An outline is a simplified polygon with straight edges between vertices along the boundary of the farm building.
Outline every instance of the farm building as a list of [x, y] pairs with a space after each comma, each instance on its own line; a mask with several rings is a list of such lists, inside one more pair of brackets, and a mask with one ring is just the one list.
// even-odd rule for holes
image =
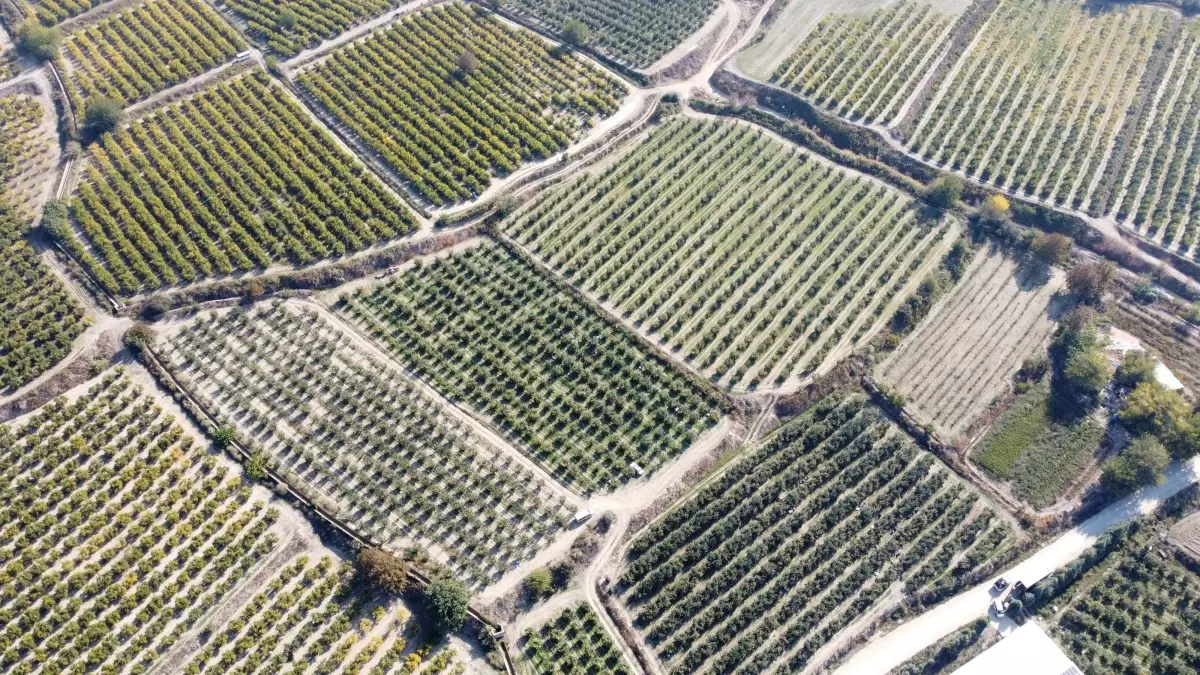
[[1082, 671], [1074, 664], [1036, 622], [1030, 621], [956, 671], [952, 675], [1005, 675], [1016, 672], [1026, 675], [1082, 675]]

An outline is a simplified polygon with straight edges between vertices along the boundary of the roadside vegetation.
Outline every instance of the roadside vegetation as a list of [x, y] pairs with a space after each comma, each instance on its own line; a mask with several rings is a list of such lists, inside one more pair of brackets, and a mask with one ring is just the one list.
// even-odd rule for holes
[[[88, 166], [71, 209], [78, 229], [57, 234], [109, 292], [127, 295], [214, 276], [262, 269], [280, 260], [303, 264], [348, 253], [415, 231], [416, 223], [410, 212], [358, 163], [340, 149], [282, 89], [260, 72], [218, 84], [183, 102], [168, 107], [116, 133], [103, 135], [91, 148]], [[86, 247], [74, 235], [82, 233]]]
[[113, 98], [129, 104], [188, 79], [230, 60], [245, 45], [237, 33], [201, 0], [149, 0], [130, 9], [107, 17], [68, 36], [64, 42], [65, 54], [69, 57], [73, 104], [76, 110], [85, 110], [87, 100], [94, 98]]
[[555, 477], [583, 492], [614, 489], [639, 475], [633, 464], [650, 473], [681, 453], [719, 418], [718, 399], [677, 373], [664, 361], [647, 355], [637, 340], [606, 322], [602, 316], [503, 245], [483, 245], [399, 274], [384, 284], [347, 296], [339, 310], [378, 340], [394, 356], [452, 400], [463, 401], [482, 414]]
[[539, 36], [506, 24], [484, 10], [456, 2], [420, 11], [383, 31], [342, 49], [299, 74], [296, 81], [322, 106], [356, 135], [424, 199], [441, 206], [481, 195], [495, 175], [511, 174], [525, 162], [547, 158], [560, 151], [595, 121], [616, 112], [626, 87], [576, 56], [559, 54]]
[[1146, 6], [1114, 5], [1101, 8], [1075, 1], [1018, 0], [1001, 4], [953, 77], [947, 78], [926, 105], [911, 136], [904, 139], [910, 150], [929, 160], [987, 182], [1055, 203], [1079, 209], [1088, 209], [1107, 160], [1155, 46], [1169, 26], [1170, 12]]
[[[587, 293], [616, 309], [625, 319], [707, 377], [733, 389], [778, 386], [817, 371], [866, 343], [887, 322], [889, 304], [919, 282], [922, 268], [934, 264], [960, 234], [955, 222], [927, 212], [898, 192], [802, 153], [745, 124], [683, 120], [669, 122], [615, 163], [539, 199], [502, 227], [504, 231]], [[729, 185], [745, 185], [745, 190], [722, 189]]]
[[886, 123], [892, 120], [942, 53], [955, 17], [943, 13], [928, 4], [911, 0], [902, 0], [871, 12], [831, 14], [821, 21], [771, 77], [771, 83], [794, 91], [841, 116], [865, 123]]
[[828, 640], [884, 598], [902, 589], [908, 596], [946, 583], [979, 567], [1010, 543], [1013, 530], [948, 470], [897, 431], [877, 409], [856, 395], [834, 394], [789, 423], [631, 542], [617, 591], [670, 672], [760, 673], [782, 668], [799, 672]]
[[583, 43], [616, 60], [635, 68], [647, 68], [703, 26], [719, 4], [718, 0], [579, 0], [569, 3], [549, 3], [538, 0], [498, 0], [502, 7], [526, 18], [550, 31], [563, 33], [570, 43], [579, 44], [578, 40], [569, 40], [568, 29], [574, 23], [582, 24], [590, 38]]
[[512, 566], [545, 547], [571, 517], [562, 497], [511, 457], [506, 457], [420, 389], [420, 385], [373, 359], [361, 347], [309, 309], [270, 305], [247, 312], [236, 311], [199, 317], [168, 338], [161, 348], [171, 369], [193, 385], [194, 392], [229, 425], [227, 438], [242, 438], [265, 465], [286, 477], [320, 504], [364, 532], [397, 547], [419, 546], [475, 588], [485, 586]]

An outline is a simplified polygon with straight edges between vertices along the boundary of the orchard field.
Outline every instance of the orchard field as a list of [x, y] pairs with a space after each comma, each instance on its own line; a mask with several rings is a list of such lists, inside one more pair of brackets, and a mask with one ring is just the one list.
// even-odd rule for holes
[[537, 200], [502, 228], [520, 244], [702, 374], [727, 387], [741, 389], [787, 385], [820, 370], [869, 340], [890, 316], [887, 308], [905, 296], [959, 236], [959, 226], [950, 219], [927, 218], [904, 194], [801, 152], [750, 126], [725, 122], [684, 120], [667, 123], [617, 161]]
[[1026, 358], [1043, 353], [1051, 338], [1057, 316], [1067, 308], [1063, 300], [1055, 296], [1064, 286], [1064, 275], [1059, 271], [1019, 263], [1003, 252], [995, 250], [977, 254], [960, 282], [877, 369], [878, 379], [903, 395], [908, 409], [917, 417], [934, 425], [947, 441], [968, 440], [964, 436], [993, 399], [1009, 390], [1011, 379]]
[[20, 66], [18, 62], [18, 56], [15, 49], [10, 44], [0, 40], [0, 82], [16, 76], [20, 71]]
[[84, 330], [85, 324], [82, 308], [47, 268], [24, 238], [27, 228], [26, 220], [0, 197], [0, 256], [4, 261], [0, 268], [0, 395], [24, 385], [57, 363], [70, 352], [73, 340]]
[[23, 221], [32, 220], [41, 203], [45, 188], [45, 183], [51, 176], [58, 158], [58, 149], [55, 140], [54, 113], [45, 97], [22, 94], [0, 95], [0, 197], [16, 210]]
[[68, 18], [81, 14], [110, 0], [23, 0], [30, 10], [43, 25], [50, 26], [61, 22]]
[[672, 369], [667, 361], [648, 355], [636, 339], [616, 327], [504, 245], [482, 245], [398, 274], [386, 283], [347, 296], [338, 308], [348, 319], [374, 337], [394, 357], [453, 401], [462, 401], [480, 413], [560, 481], [583, 492], [615, 489], [638, 476], [633, 464], [650, 473], [684, 451], [720, 418], [720, 399]]
[[917, 448], [874, 407], [855, 395], [833, 394], [787, 424], [633, 539], [628, 549], [617, 592], [670, 673], [745, 673], [803, 670], [823, 646], [882, 599], [937, 586], [978, 567], [1012, 542], [1012, 528], [948, 469]]
[[128, 295], [217, 276], [262, 269], [278, 262], [305, 264], [350, 253], [415, 231], [415, 219], [399, 200], [317, 126], [283, 89], [258, 71], [208, 88], [191, 98], [165, 108], [92, 145], [85, 172], [71, 208], [82, 242], [69, 236], [69, 245], [108, 291]]
[[222, 623], [208, 624], [209, 642], [193, 654], [180, 672], [219, 675], [230, 672], [297, 673], [305, 672], [374, 675], [400, 674], [461, 675], [467, 671], [467, 661], [455, 647], [422, 632], [403, 602], [392, 602], [356, 579], [354, 566], [330, 555], [316, 557], [304, 555], [284, 567], [238, 613]]
[[277, 511], [252, 498], [251, 489], [207, 453], [129, 377], [112, 370], [75, 400], [57, 399], [21, 423], [0, 427], [4, 497], [0, 517], [4, 605], [0, 609], [0, 665], [8, 671], [39, 663], [42, 672], [149, 670], [212, 608], [228, 598], [235, 587], [278, 547]]
[[1189, 20], [1178, 37], [1161, 88], [1156, 92], [1152, 112], [1145, 116], [1130, 152], [1133, 159], [1128, 164], [1114, 209], [1118, 220], [1136, 230], [1139, 234], [1185, 254], [1194, 254], [1200, 228], [1200, 105], [1200, 21]]
[[589, 124], [618, 110], [625, 86], [573, 54], [554, 54], [552, 46], [533, 33], [509, 26], [483, 10], [454, 1], [407, 16], [392, 27], [342, 49], [299, 74], [298, 82], [318, 104], [358, 137], [425, 200], [440, 206], [480, 196], [495, 175], [511, 174], [527, 161], [547, 158], [568, 146]]
[[981, 30], [981, 35], [927, 103], [912, 134], [904, 140], [910, 150], [925, 159], [989, 183], [1061, 205], [1084, 210], [1088, 209], [1153, 51], [1170, 26], [1170, 13], [1155, 7], [1131, 5], [1094, 6], [1070, 0], [1015, 0], [1002, 3]]
[[126, 11], [111, 15], [72, 34], [64, 43], [65, 53], [69, 55], [75, 107], [83, 112], [87, 100], [96, 97], [114, 98], [129, 104], [158, 91], [186, 80], [232, 59], [244, 44], [235, 31], [201, 0], [149, 0]]
[[0, 664], [9, 672], [152, 672], [187, 675], [302, 672], [383, 675], [389, 673], [463, 675], [474, 658], [458, 636], [442, 640], [420, 626], [405, 601], [365, 584], [341, 551], [328, 548], [295, 509], [241, 478], [239, 469], [198, 442], [191, 427], [161, 407], [158, 391], [141, 389], [148, 374], [137, 366], [114, 369], [12, 424], [0, 426], [5, 497], [0, 522], [6, 540], [0, 550], [0, 573], [5, 589], [0, 615]]
[[400, 4], [397, 0], [226, 0], [222, 3], [243, 23], [249, 34], [265, 44], [269, 50], [281, 56], [292, 56], [309, 47], [315, 47], [325, 40], [334, 38], [352, 27], [386, 12]]
[[589, 605], [582, 603], [565, 609], [556, 617], [537, 630], [528, 632], [522, 636], [524, 656], [534, 675], [567, 675], [571, 673], [608, 673], [612, 675], [632, 675], [633, 671], [625, 662], [620, 650], [613, 642]]
[[866, 123], [886, 123], [892, 120], [945, 48], [955, 18], [921, 2], [902, 0], [886, 7], [862, 14], [833, 14], [823, 19], [771, 76], [771, 83], [794, 91], [839, 115]]
[[1068, 596], [1056, 599], [1063, 608], [1055, 617], [1052, 634], [1077, 664], [1088, 673], [1103, 675], [1136, 672], [1171, 673], [1194, 673], [1200, 656], [1200, 634], [1197, 630], [1200, 613], [1200, 578], [1195, 560], [1162, 543], [1136, 545], [1129, 540], [1081, 581], [1069, 588]]
[[635, 68], [649, 67], [704, 25], [708, 18], [718, 7], [718, 0], [573, 0], [569, 2], [545, 2], [538, 0], [502, 0], [503, 7], [553, 32], [562, 33], [568, 20], [577, 20], [590, 30], [589, 46], [612, 58]]
[[304, 305], [266, 306], [247, 312], [236, 311], [204, 316], [182, 327], [161, 346], [170, 369], [187, 381], [206, 406], [237, 427], [268, 464], [361, 531], [396, 546], [420, 545], [472, 587], [485, 586], [509, 568], [547, 545], [569, 519], [571, 510], [561, 492], [548, 486], [529, 469], [482, 438], [478, 432], [448, 411], [416, 382], [379, 361], [353, 339]]

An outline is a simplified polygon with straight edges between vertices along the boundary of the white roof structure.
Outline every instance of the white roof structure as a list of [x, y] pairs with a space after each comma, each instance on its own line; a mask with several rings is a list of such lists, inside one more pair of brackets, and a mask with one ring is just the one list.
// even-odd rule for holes
[[1158, 362], [1155, 367], [1154, 372], [1155, 379], [1165, 388], [1170, 391], [1176, 391], [1181, 390], [1185, 387], [1182, 383], [1164, 363]]
[[1037, 623], [1031, 620], [954, 672], [953, 675], [1012, 675], [1016, 673], [1023, 675], [1082, 675], [1082, 671], [1071, 661]]
[[1113, 337], [1104, 348], [1107, 351], [1116, 352], [1123, 355], [1131, 351], [1145, 351], [1140, 343], [1130, 341]]

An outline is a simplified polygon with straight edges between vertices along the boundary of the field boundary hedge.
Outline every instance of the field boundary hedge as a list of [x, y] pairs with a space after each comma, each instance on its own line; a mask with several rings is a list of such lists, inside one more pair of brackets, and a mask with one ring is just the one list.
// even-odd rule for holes
[[[786, 118], [797, 120], [805, 124], [826, 143], [841, 151], [847, 151], [861, 157], [852, 159], [839, 154], [840, 160], [866, 173], [883, 177], [889, 172], [897, 173], [895, 180], [902, 180], [900, 176], [919, 184], [932, 183], [942, 172], [893, 148], [876, 132], [827, 113], [798, 95], [775, 86], [755, 81], [723, 68], [713, 75], [710, 82], [714, 89], [730, 98], [752, 96], [757, 105]], [[882, 167], [878, 168], [861, 168], [855, 165], [865, 159]], [[913, 186], [909, 190], [924, 197], [924, 189]], [[816, 146], [812, 148], [823, 154]]]
[[[710, 81], [715, 90], [731, 99], [752, 98], [750, 106], [693, 99], [689, 102], [693, 109], [709, 114], [738, 118], [763, 126], [829, 159], [885, 181], [920, 199], [926, 198], [927, 185], [939, 177], [952, 175], [912, 158], [890, 147], [877, 131], [835, 118], [792, 93], [744, 77], [726, 70], [716, 72]], [[1167, 261], [1182, 274], [1200, 283], [1200, 264], [1178, 258], [1176, 254], [1134, 235], [1132, 243], [1110, 237], [1093, 228], [1081, 216], [1010, 195], [1011, 217], [1015, 223], [1047, 232], [1068, 235], [1079, 245], [1102, 257], [1139, 274], [1156, 274], [1156, 267], [1131, 249], [1136, 247], [1157, 258]], [[1200, 298], [1200, 289], [1166, 274], [1158, 274], [1156, 280], [1170, 291], [1188, 299]], [[963, 181], [963, 200], [969, 204], [977, 204], [996, 191], [969, 179]]]
[[271, 293], [292, 290], [328, 290], [372, 273], [383, 271], [416, 257], [435, 253], [477, 236], [478, 232], [472, 225], [460, 229], [438, 233], [430, 237], [414, 241], [407, 241], [348, 260], [305, 269], [292, 270], [267, 275], [232, 278], [170, 292], [157, 294], [127, 307], [121, 314], [153, 318], [163, 313], [203, 303], [247, 297], [252, 298]]

